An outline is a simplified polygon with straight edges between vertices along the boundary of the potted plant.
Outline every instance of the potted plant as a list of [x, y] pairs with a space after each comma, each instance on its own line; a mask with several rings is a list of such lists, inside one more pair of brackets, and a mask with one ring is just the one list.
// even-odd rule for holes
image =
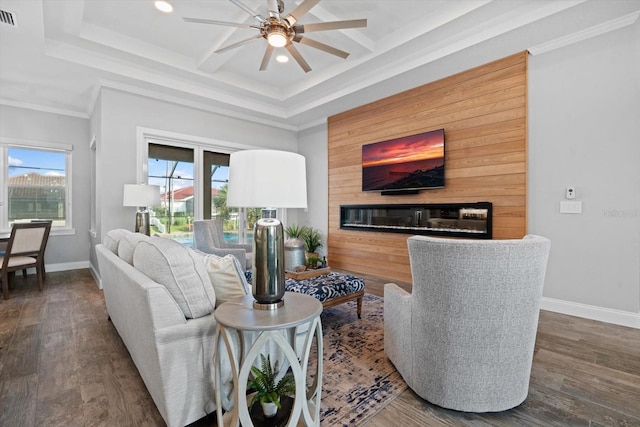
[[306, 232], [307, 227], [303, 226], [302, 227], [292, 224], [284, 229], [284, 231], [288, 237], [284, 244], [285, 248], [285, 271], [294, 271], [301, 266], [304, 268], [305, 264], [305, 245], [302, 239], [303, 234]]
[[261, 368], [254, 366], [251, 367], [251, 374], [247, 386], [255, 390], [255, 394], [251, 402], [252, 407], [257, 401], [261, 404], [265, 417], [272, 417], [276, 415], [277, 411], [281, 406], [281, 397], [290, 396], [295, 393], [295, 379], [293, 375], [289, 373], [284, 375], [277, 383], [275, 382], [278, 375], [278, 360], [272, 369], [269, 355], [265, 358], [264, 354], [260, 354], [261, 362]]
[[307, 253], [307, 257], [312, 256], [318, 257], [317, 249], [322, 247], [323, 245], [322, 239], [319, 230], [315, 229], [311, 227], [304, 227], [306, 228], [301, 237], [305, 245], [305, 249]]
[[294, 238], [301, 239], [302, 236], [307, 228], [307, 227], [303, 226], [301, 227], [295, 224], [293, 224], [283, 229], [286, 234], [288, 238]]
[[306, 264], [307, 268], [312, 269], [316, 269], [320, 267], [322, 263], [322, 259], [316, 256], [308, 256], [306, 260]]

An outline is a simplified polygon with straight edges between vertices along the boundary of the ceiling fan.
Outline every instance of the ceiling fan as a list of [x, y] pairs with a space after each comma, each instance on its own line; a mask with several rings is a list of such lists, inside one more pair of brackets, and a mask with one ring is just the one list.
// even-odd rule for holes
[[367, 27], [367, 19], [345, 20], [297, 25], [298, 20], [321, 0], [304, 0], [288, 14], [283, 19], [284, 5], [283, 0], [267, 0], [269, 14], [268, 18], [263, 17], [238, 0], [228, 0], [252, 16], [259, 23], [252, 25], [213, 20], [183, 17], [184, 21], [188, 22], [229, 26], [243, 28], [258, 29], [259, 33], [250, 38], [226, 46], [214, 51], [220, 53], [238, 47], [258, 39], [263, 38], [267, 40], [268, 44], [260, 66], [260, 71], [266, 70], [267, 66], [275, 48], [284, 47], [306, 73], [312, 70], [293, 43], [300, 43], [346, 59], [349, 53], [320, 42], [304, 37], [305, 33], [330, 30]]

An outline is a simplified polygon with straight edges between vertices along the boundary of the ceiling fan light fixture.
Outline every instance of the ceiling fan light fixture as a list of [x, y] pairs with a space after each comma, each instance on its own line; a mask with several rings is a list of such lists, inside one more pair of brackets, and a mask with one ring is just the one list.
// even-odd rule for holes
[[288, 56], [281, 54], [283, 55], [279, 55], [276, 57], [276, 61], [280, 63], [287, 63], [289, 60]]
[[287, 33], [283, 29], [279, 28], [271, 29], [267, 35], [267, 39], [269, 44], [274, 47], [283, 47], [287, 44], [288, 40]]
[[165, 0], [158, 0], [154, 1], [154, 6], [159, 10], [162, 12], [166, 13], [170, 13], [173, 11], [173, 7], [171, 3], [169, 1]]

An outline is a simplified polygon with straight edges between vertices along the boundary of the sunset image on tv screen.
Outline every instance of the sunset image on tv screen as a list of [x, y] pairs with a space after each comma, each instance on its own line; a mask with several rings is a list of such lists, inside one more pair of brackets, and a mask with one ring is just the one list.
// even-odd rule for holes
[[444, 156], [445, 152], [444, 135], [444, 129], [363, 145], [362, 150], [362, 191], [372, 191], [420, 189], [444, 187]]

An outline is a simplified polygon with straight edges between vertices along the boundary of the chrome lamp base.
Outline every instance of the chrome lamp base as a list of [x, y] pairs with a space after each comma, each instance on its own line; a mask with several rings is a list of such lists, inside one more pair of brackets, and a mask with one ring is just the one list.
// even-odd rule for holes
[[280, 308], [284, 306], [284, 299], [277, 302], [269, 303], [259, 303], [258, 301], [254, 301], [253, 304], [253, 308], [259, 310], [275, 310]]
[[253, 307], [260, 310], [274, 310], [284, 306], [285, 279], [284, 233], [282, 223], [274, 218], [261, 218], [256, 223], [254, 229], [254, 256], [252, 293], [255, 300]]
[[147, 234], [145, 235], [150, 236], [150, 229], [149, 210], [139, 210], [136, 214], [135, 232], [140, 233]]

